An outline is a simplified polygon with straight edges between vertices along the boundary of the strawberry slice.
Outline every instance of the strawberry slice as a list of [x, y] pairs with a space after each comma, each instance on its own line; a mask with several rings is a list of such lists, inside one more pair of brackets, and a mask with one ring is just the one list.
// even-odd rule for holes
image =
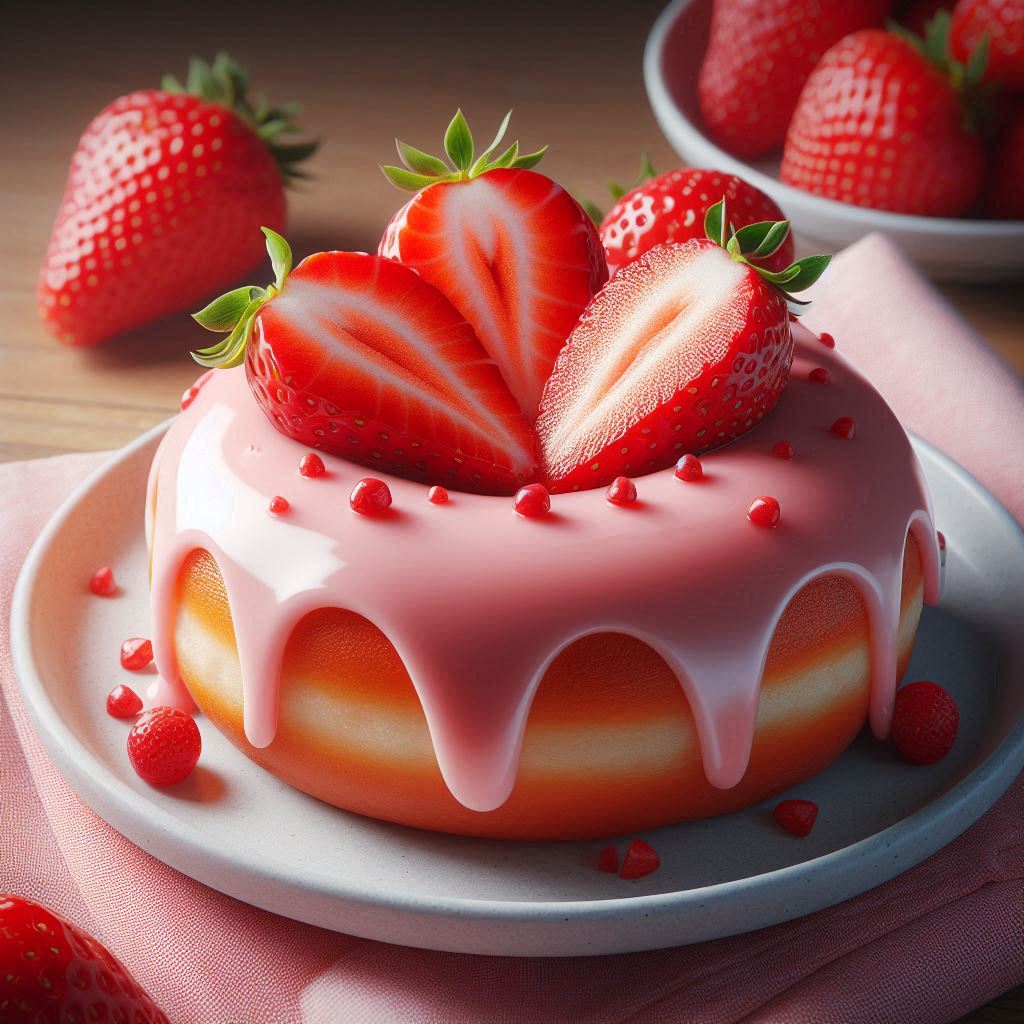
[[493, 162], [489, 157], [503, 136], [508, 117], [488, 150], [476, 159], [468, 126], [459, 111], [446, 133], [445, 147], [452, 166], [398, 142], [399, 152], [411, 170], [394, 167], [383, 168], [393, 183], [419, 193], [392, 218], [377, 252], [416, 269], [426, 280], [440, 289], [465, 316], [494, 360], [529, 421], [535, 419], [540, 396], [558, 354], [583, 309], [608, 277], [603, 249], [594, 224], [572, 196], [549, 178], [530, 170], [544, 152], [519, 158], [517, 142]]
[[282, 237], [264, 227], [276, 279], [267, 289], [244, 287], [224, 295], [194, 317], [207, 329], [231, 332], [223, 342], [193, 354], [202, 365], [227, 368], [245, 362], [248, 380], [258, 401], [277, 430], [303, 444], [389, 472], [433, 483], [496, 494], [512, 493], [532, 472], [534, 461], [531, 433], [499, 372], [470, 327], [443, 294], [407, 267], [364, 253], [329, 252], [312, 255], [291, 271], [291, 251]]
[[775, 273], [747, 261], [775, 252], [788, 235], [788, 222], [760, 222], [731, 233], [723, 199], [709, 210], [704, 224], [708, 238], [657, 246], [619, 271], [588, 307], [563, 350], [544, 392], [536, 428], [541, 450], [542, 476], [551, 491], [560, 492], [607, 485], [619, 475], [634, 476], [673, 465], [683, 452], [699, 452], [725, 443], [753, 427], [776, 402], [788, 378], [793, 346], [787, 303], [788, 293], [806, 288], [822, 274], [829, 257], [809, 257]]

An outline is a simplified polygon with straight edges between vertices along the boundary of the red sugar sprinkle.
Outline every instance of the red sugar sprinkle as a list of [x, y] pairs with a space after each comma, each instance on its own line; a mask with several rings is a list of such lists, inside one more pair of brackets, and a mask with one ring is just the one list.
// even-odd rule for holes
[[314, 453], [308, 453], [301, 458], [299, 465], [299, 471], [302, 476], [309, 478], [316, 478], [324, 476], [326, 472], [325, 466], [321, 457]]
[[142, 708], [143, 704], [141, 699], [136, 692], [126, 685], [119, 685], [110, 692], [106, 699], [106, 709], [109, 715], [115, 718], [124, 719], [134, 717]]
[[660, 858], [656, 850], [649, 844], [641, 839], [633, 839], [624, 857], [619, 876], [624, 879], [636, 879], [648, 875], [660, 867]]
[[120, 659], [122, 667], [131, 671], [138, 671], [147, 667], [153, 661], [153, 649], [150, 640], [139, 637], [126, 639], [121, 646]]
[[835, 348], [835, 340], [833, 336], [827, 332], [823, 332], [819, 336], [818, 340], [828, 348], [833, 349]]
[[199, 393], [199, 387], [192, 385], [183, 392], [180, 401], [180, 407], [182, 411], [186, 410], [192, 403]]
[[830, 375], [827, 369], [820, 367], [814, 369], [809, 373], [808, 378], [810, 381], [821, 384], [828, 384], [830, 381]]
[[703, 476], [703, 469], [700, 460], [693, 454], [687, 453], [678, 460], [675, 469], [675, 477], [680, 480], [686, 482], [695, 482], [701, 480]]
[[771, 450], [772, 455], [782, 459], [791, 460], [794, 456], [794, 450], [791, 444], [787, 441], [783, 440], [776, 443]]
[[834, 421], [830, 429], [838, 437], [849, 440], [854, 438], [856, 431], [856, 426], [854, 421], [851, 417], [843, 416]]
[[549, 492], [542, 484], [534, 483], [522, 487], [517, 491], [513, 501], [513, 508], [516, 513], [526, 518], [538, 518], [547, 514], [550, 510], [551, 505]]
[[274, 496], [271, 500], [268, 507], [269, 513], [273, 515], [280, 515], [287, 512], [290, 508], [290, 504], [288, 500], [281, 496]]
[[606, 496], [609, 503], [621, 506], [634, 503], [637, 498], [637, 490], [635, 484], [627, 477], [619, 476], [609, 485]]
[[768, 528], [776, 527], [780, 518], [780, 505], [774, 497], [766, 496], [760, 496], [752, 503], [747, 514], [747, 518], [756, 525]]
[[617, 850], [614, 845], [608, 844], [601, 849], [599, 856], [598, 863], [598, 867], [600, 871], [608, 873], [617, 873], [619, 866]]
[[109, 597], [117, 592], [117, 586], [112, 569], [108, 566], [103, 566], [95, 571], [92, 575], [89, 582], [89, 588], [92, 593], [99, 596]]
[[818, 805], [812, 801], [797, 799], [791, 799], [780, 802], [773, 811], [773, 816], [777, 824], [786, 831], [801, 838], [806, 837], [811, 832], [819, 812]]
[[428, 490], [427, 499], [429, 503], [437, 505], [444, 504], [449, 501], [449, 493], [445, 487], [438, 485], [434, 485]]
[[384, 512], [392, 505], [392, 496], [388, 485], [383, 481], [376, 478], [368, 477], [358, 481], [352, 491], [349, 500], [350, 506], [353, 511], [362, 515], [374, 516]]

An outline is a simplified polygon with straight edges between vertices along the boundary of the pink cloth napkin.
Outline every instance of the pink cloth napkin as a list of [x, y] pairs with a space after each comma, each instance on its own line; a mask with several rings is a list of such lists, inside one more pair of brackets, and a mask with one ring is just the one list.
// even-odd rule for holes
[[[41, 525], [70, 489], [103, 461], [104, 455], [77, 455], [0, 467], [5, 523], [0, 535], [0, 783], [0, 890], [23, 893], [48, 903], [110, 945], [177, 1024], [384, 1024], [489, 1024], [523, 1022], [817, 1024], [943, 1024], [1024, 981], [1024, 778], [979, 822], [930, 860], [872, 891], [830, 909], [770, 929], [689, 947], [616, 957], [555, 960], [475, 957], [391, 946], [316, 929], [250, 907], [194, 882], [145, 854], [81, 804], [50, 762], [26, 719], [13, 675], [8, 630], [10, 596], [19, 567]], [[906, 424], [961, 461], [1024, 522], [1024, 392], [1013, 374], [884, 240], [870, 237], [841, 255], [819, 290], [808, 324], [834, 333], [840, 347], [871, 375]]]

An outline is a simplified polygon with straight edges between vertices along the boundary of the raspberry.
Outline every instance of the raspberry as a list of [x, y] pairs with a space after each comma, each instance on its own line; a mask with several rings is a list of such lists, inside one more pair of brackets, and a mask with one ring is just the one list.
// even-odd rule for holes
[[127, 740], [128, 756], [135, 771], [143, 780], [154, 786], [169, 786], [183, 781], [193, 770], [200, 756], [202, 744], [199, 728], [190, 716], [176, 708], [164, 706], [146, 711], [132, 727]]
[[533, 483], [522, 487], [517, 491], [513, 501], [514, 511], [525, 518], [538, 518], [548, 514], [551, 505], [549, 492], [542, 484]]
[[838, 437], [849, 440], [854, 438], [856, 430], [855, 421], [850, 417], [844, 416], [835, 420], [830, 429]]
[[680, 458], [677, 463], [675, 469], [675, 477], [680, 480], [686, 482], [695, 482], [701, 480], [703, 476], [703, 469], [700, 460], [694, 455], [688, 453]]
[[287, 499], [281, 496], [274, 496], [269, 503], [268, 510], [271, 515], [281, 515], [287, 512], [290, 508], [290, 504]]
[[772, 455], [781, 459], [790, 460], [794, 457], [794, 450], [791, 444], [787, 441], [783, 440], [776, 443], [771, 450]]
[[808, 378], [810, 381], [821, 384], [828, 384], [830, 381], [830, 375], [828, 370], [824, 368], [819, 367], [814, 369], [809, 373]]
[[136, 692], [126, 685], [118, 685], [108, 695], [106, 701], [106, 708], [109, 715], [115, 718], [124, 719], [133, 717], [141, 711], [143, 704], [141, 699]]
[[951, 695], [942, 687], [931, 681], [917, 681], [902, 687], [896, 693], [890, 739], [900, 757], [911, 764], [924, 765], [937, 762], [947, 755], [955, 743], [959, 725], [959, 711]]
[[151, 642], [146, 638], [136, 637], [124, 641], [121, 647], [120, 658], [122, 667], [131, 671], [139, 671], [147, 667], [153, 661], [153, 651]]
[[627, 477], [621, 476], [616, 478], [609, 486], [606, 495], [608, 502], [620, 506], [634, 503], [637, 498], [637, 490], [635, 484]]
[[384, 481], [374, 478], [363, 478], [357, 482], [351, 493], [349, 501], [352, 510], [362, 515], [378, 515], [386, 511], [392, 505], [392, 496], [390, 490]]
[[774, 819], [780, 827], [794, 835], [803, 838], [810, 834], [818, 815], [819, 809], [817, 804], [811, 801], [798, 799], [789, 799], [781, 802], [776, 806], [773, 812]]
[[321, 457], [314, 453], [308, 453], [302, 457], [299, 463], [299, 471], [302, 476], [309, 478], [318, 478], [326, 475], [326, 468]]
[[117, 591], [117, 586], [112, 569], [108, 566], [103, 566], [95, 571], [89, 581], [89, 588], [92, 593], [99, 596], [108, 597], [114, 595]]
[[761, 496], [754, 501], [748, 510], [747, 517], [752, 523], [765, 528], [773, 528], [777, 526], [779, 521], [781, 512], [779, 503], [774, 497], [766, 496]]
[[614, 845], [608, 844], [601, 849], [599, 856], [598, 863], [598, 867], [600, 871], [608, 873], [617, 873], [619, 866], [617, 850]]
[[449, 493], [443, 486], [435, 485], [428, 490], [427, 499], [429, 503], [438, 505], [447, 503], [449, 500]]
[[660, 857], [654, 848], [644, 840], [636, 838], [632, 841], [625, 854], [619, 876], [624, 879], [636, 879], [648, 875], [660, 867]]

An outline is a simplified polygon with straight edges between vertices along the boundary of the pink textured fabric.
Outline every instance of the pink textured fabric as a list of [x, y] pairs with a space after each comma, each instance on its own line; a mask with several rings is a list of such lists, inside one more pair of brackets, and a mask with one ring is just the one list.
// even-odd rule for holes
[[[0, 493], [6, 497], [0, 545], [0, 889], [23, 893], [50, 904], [109, 944], [178, 1024], [385, 1024], [497, 1024], [501, 1022], [679, 1022], [766, 1024], [942, 1024], [1024, 981], [1024, 780], [1020, 780], [980, 822], [944, 850], [886, 885], [835, 907], [771, 929], [695, 946], [626, 956], [561, 960], [501, 959], [429, 952], [366, 941], [301, 925], [239, 903], [179, 874], [145, 854], [82, 805], [53, 767], [27, 722], [13, 677], [8, 634], [10, 595], [20, 564], [41, 525], [69, 490], [103, 460], [89, 454], [0, 467]], [[886, 242], [871, 237], [840, 256], [819, 291], [808, 323], [835, 334], [840, 347], [870, 374], [907, 424], [960, 460], [1024, 521], [1024, 395], [1020, 383]]]

